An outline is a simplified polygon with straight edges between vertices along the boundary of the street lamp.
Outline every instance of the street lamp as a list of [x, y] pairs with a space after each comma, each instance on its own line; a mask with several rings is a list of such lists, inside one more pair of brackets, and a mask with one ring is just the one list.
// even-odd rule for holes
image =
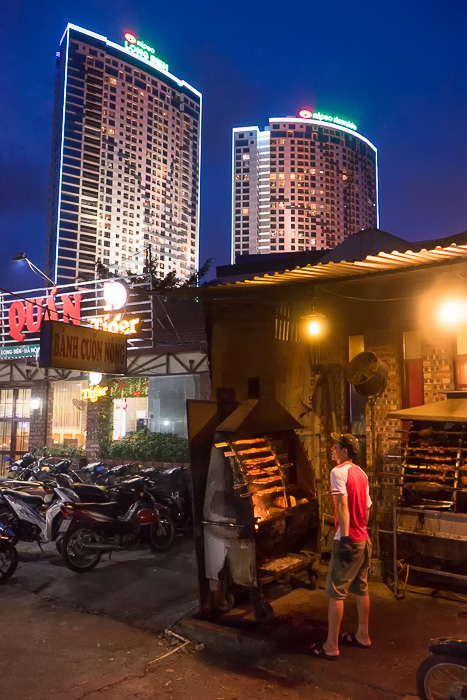
[[16, 261], [25, 260], [30, 268], [36, 275], [40, 276], [49, 282], [53, 286], [55, 283], [43, 272], [33, 263], [29, 259], [24, 252], [17, 253], [11, 260]]

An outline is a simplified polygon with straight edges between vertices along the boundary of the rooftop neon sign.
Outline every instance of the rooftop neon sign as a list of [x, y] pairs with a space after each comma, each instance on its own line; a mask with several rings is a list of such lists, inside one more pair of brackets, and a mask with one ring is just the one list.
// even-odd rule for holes
[[134, 54], [138, 57], [147, 60], [157, 68], [161, 70], [168, 71], [169, 68], [168, 64], [155, 56], [155, 50], [144, 42], [138, 39], [130, 32], [126, 32], [124, 35], [124, 48]]
[[299, 116], [304, 119], [313, 119], [328, 122], [351, 129], [356, 131], [358, 126], [354, 123], [336, 116], [327, 115], [320, 112], [314, 112], [308, 109], [303, 109], [299, 111]]

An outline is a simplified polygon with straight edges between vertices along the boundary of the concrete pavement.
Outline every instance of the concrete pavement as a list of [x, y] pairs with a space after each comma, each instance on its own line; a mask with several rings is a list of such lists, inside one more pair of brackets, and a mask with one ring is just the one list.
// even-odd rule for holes
[[196, 565], [191, 537], [177, 537], [175, 544], [169, 551], [157, 554], [148, 549], [141, 549], [113, 553], [111, 558], [106, 554], [94, 570], [80, 574], [74, 573], [65, 566], [53, 543], [44, 545], [42, 552], [36, 544], [19, 543], [17, 547], [20, 559], [19, 565], [10, 585], [38, 594], [41, 598], [62, 603], [75, 609], [108, 616], [139, 628], [158, 632], [165, 629], [198, 604]]
[[[225, 626], [199, 630], [204, 626], [188, 618], [178, 619], [197, 606], [196, 569], [191, 540], [182, 537], [168, 553], [155, 555], [148, 550], [120, 553], [104, 561], [92, 572], [77, 575], [64, 567], [53, 546], [40, 553], [35, 546], [20, 545], [20, 565], [10, 583], [0, 589], [0, 613], [3, 633], [0, 637], [0, 663], [5, 671], [2, 698], [69, 700], [106, 700], [132, 697], [217, 700], [260, 698], [317, 698], [327, 700], [403, 700], [415, 694], [415, 669], [426, 655], [429, 637], [449, 635], [467, 636], [467, 600], [451, 594], [451, 600], [430, 595], [409, 592], [404, 600], [396, 601], [385, 584], [372, 583], [371, 650], [342, 647], [340, 660], [334, 664], [309, 657], [309, 644], [325, 638], [327, 602], [323, 590], [313, 591], [298, 589], [274, 601], [275, 621], [262, 629], [247, 611], [237, 608], [223, 620]], [[187, 645], [183, 650], [158, 661], [154, 660], [174, 648], [157, 634], [172, 625], [184, 636], [205, 641], [205, 651], [195, 651], [195, 644]], [[342, 631], [355, 630], [355, 612], [350, 600], [346, 607]], [[236, 643], [248, 652], [240, 657], [234, 652]], [[260, 636], [268, 645], [254, 643]], [[33, 680], [27, 681], [25, 667]]]

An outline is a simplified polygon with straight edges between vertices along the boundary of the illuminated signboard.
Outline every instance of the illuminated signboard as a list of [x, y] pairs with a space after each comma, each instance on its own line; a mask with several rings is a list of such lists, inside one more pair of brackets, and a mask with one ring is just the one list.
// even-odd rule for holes
[[155, 56], [155, 50], [144, 42], [137, 39], [134, 35], [127, 31], [124, 36], [124, 48], [139, 58], [145, 59], [157, 68], [164, 71], [168, 71], [169, 67], [168, 64]]
[[66, 285], [17, 294], [0, 292], [0, 360], [12, 360], [35, 356], [38, 346], [41, 327], [44, 321], [59, 321], [77, 326], [82, 325], [91, 326], [97, 330], [105, 330], [126, 335], [131, 341], [130, 350], [152, 347], [153, 342], [151, 298], [147, 295], [145, 282], [129, 280], [91, 281], [79, 284], [78, 290], [74, 284]]
[[126, 306], [129, 294], [127, 285], [123, 282], [117, 281], [104, 282], [103, 289], [105, 304], [103, 309], [109, 313], [89, 320], [94, 328], [115, 333], [122, 333], [126, 335], [132, 335], [137, 332], [136, 327], [140, 322], [140, 318], [135, 318], [127, 320], [123, 318], [123, 313], [111, 314], [112, 311], [119, 310]]
[[354, 130], [357, 130], [357, 125], [351, 121], [345, 120], [339, 117], [330, 115], [324, 114], [320, 112], [314, 112], [309, 109], [303, 109], [299, 111], [299, 116], [304, 119], [314, 119], [320, 121], [328, 122]]
[[88, 400], [93, 403], [97, 402], [98, 398], [106, 396], [109, 389], [108, 385], [103, 387], [97, 385], [86, 388], [82, 388], [82, 400]]
[[126, 336], [55, 321], [47, 321], [42, 324], [39, 358], [39, 366], [49, 368], [88, 371], [98, 371], [104, 373], [125, 374], [127, 370], [127, 343]]
[[7, 347], [0, 347], [0, 360], [10, 360], [26, 358], [32, 357], [36, 357], [39, 349], [39, 344], [30, 344], [28, 345], [22, 345]]

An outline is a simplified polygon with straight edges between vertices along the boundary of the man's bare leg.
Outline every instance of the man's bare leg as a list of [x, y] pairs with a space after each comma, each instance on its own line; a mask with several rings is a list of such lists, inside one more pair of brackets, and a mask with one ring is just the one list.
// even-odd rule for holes
[[371, 641], [369, 637], [369, 632], [368, 627], [369, 623], [370, 601], [369, 595], [357, 595], [356, 598], [358, 617], [358, 627], [355, 636], [360, 643], [368, 646], [371, 645]]
[[323, 648], [328, 655], [338, 655], [339, 651], [338, 644], [339, 632], [344, 610], [344, 601], [331, 598], [329, 599], [328, 614], [328, 633], [327, 638], [323, 645]]

